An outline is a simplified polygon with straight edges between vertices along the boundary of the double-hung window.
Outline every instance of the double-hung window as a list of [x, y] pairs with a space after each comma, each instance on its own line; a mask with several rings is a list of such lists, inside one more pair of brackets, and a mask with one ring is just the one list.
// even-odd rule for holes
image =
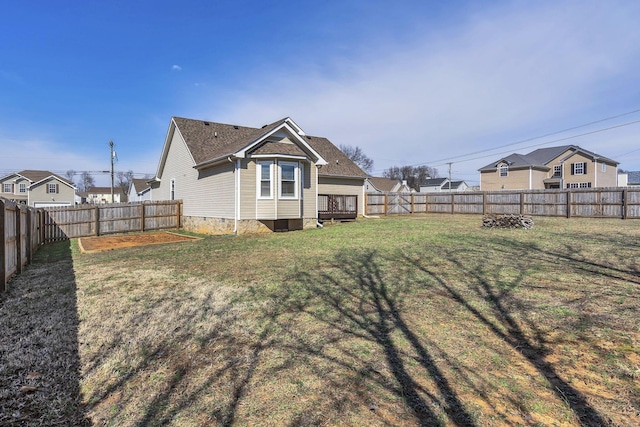
[[298, 162], [284, 162], [279, 162], [280, 176], [280, 198], [294, 199], [298, 198]]
[[584, 162], [579, 162], [575, 163], [572, 163], [572, 175], [582, 175], [587, 173], [586, 168], [586, 163]]
[[553, 167], [553, 177], [562, 177], [562, 165], [556, 165], [554, 166]]
[[258, 161], [257, 164], [258, 193], [258, 198], [268, 199], [272, 198], [273, 188], [273, 178], [272, 180], [273, 166], [272, 168], [273, 162], [271, 161]]
[[26, 183], [20, 183], [19, 186], [19, 193], [26, 193], [27, 189], [26, 187]]
[[3, 192], [6, 193], [11, 193], [13, 192], [12, 185], [13, 184], [9, 184], [5, 183], [4, 185], [3, 183]]
[[170, 200], [175, 200], [175, 179], [171, 179], [170, 182]]
[[56, 183], [49, 183], [47, 189], [47, 193], [51, 193], [53, 194], [57, 193], [57, 189], [58, 187]]
[[499, 175], [500, 177], [504, 177], [508, 176], [508, 169], [509, 169], [508, 165], [503, 163], [499, 167]]

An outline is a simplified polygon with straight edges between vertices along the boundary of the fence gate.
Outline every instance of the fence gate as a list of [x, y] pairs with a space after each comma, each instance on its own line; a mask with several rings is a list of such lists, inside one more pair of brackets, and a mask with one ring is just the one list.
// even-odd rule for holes
[[412, 212], [411, 205], [412, 207], [411, 196], [410, 192], [406, 194], [402, 193], [389, 193], [387, 200], [387, 215], [394, 214], [411, 214]]

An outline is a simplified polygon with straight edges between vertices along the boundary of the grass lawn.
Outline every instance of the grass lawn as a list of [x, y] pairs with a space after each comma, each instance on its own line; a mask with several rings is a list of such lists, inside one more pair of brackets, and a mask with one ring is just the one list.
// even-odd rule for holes
[[48, 245], [39, 251], [36, 262], [10, 284], [8, 292], [0, 298], [0, 343], [0, 424], [66, 425], [64, 420], [110, 426], [305, 425], [477, 425], [520, 425], [561, 426], [640, 425], [640, 221], [626, 220], [536, 218], [533, 230], [482, 229], [480, 216], [429, 215], [400, 218], [371, 219], [309, 231], [245, 236], [209, 237], [193, 242], [81, 254], [75, 242]]

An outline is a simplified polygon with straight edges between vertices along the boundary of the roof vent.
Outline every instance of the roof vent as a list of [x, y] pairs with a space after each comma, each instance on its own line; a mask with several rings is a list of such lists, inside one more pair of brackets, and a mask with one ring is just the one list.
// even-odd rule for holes
[[217, 138], [218, 135], [216, 130], [214, 133], [214, 138]]
[[234, 125], [234, 129], [236, 129], [236, 130], [240, 128], [236, 125]]
[[209, 126], [209, 123], [205, 121], [206, 122], [203, 122], [205, 126]]
[[263, 129], [269, 125], [266, 124], [262, 126], [262, 130]]

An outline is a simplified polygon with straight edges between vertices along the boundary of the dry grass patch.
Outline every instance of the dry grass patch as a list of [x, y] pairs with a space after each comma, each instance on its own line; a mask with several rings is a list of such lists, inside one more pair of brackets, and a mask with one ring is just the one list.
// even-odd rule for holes
[[535, 230], [482, 230], [480, 216], [434, 216], [364, 220], [352, 224], [302, 232], [230, 237], [209, 237], [188, 245], [145, 247], [85, 255], [72, 252], [78, 329], [76, 342], [79, 386], [88, 416], [99, 425], [443, 425], [555, 425], [559, 426], [640, 425], [640, 335], [638, 318], [640, 275], [638, 260], [640, 232], [635, 221], [536, 219]]

